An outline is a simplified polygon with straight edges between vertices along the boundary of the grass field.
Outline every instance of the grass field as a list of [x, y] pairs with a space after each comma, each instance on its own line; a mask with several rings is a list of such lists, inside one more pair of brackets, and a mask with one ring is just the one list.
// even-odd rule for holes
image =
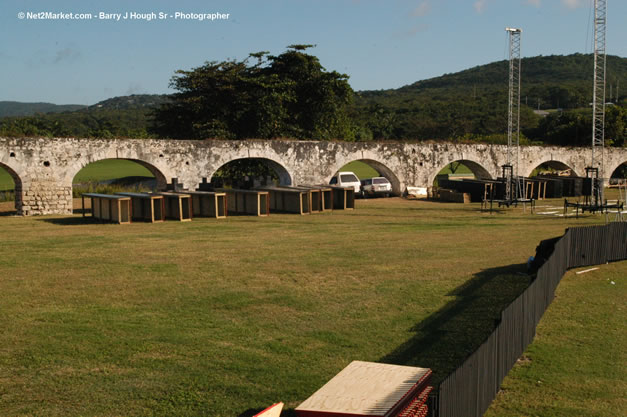
[[[517, 210], [492, 215], [480, 212], [478, 206], [392, 199], [358, 201], [356, 211], [303, 216], [272, 214], [269, 218], [233, 217], [223, 220], [199, 219], [186, 223], [112, 225], [87, 222], [78, 216], [0, 217], [0, 416], [249, 416], [278, 400], [286, 402], [287, 414], [353, 359], [432, 367], [437, 381], [457, 366], [489, 333], [500, 310], [528, 284], [523, 265], [541, 239], [561, 235], [568, 226], [598, 223], [601, 218], [566, 219], [532, 216]], [[596, 274], [567, 279], [529, 351], [530, 363], [516, 368], [489, 415], [567, 415], [564, 410], [586, 408], [601, 390], [613, 386], [597, 400], [603, 404], [590, 415], [617, 416], [624, 410], [625, 384], [624, 325], [619, 319], [624, 308], [627, 262], [605, 266]], [[569, 382], [578, 375], [595, 375], [593, 388]], [[563, 384], [549, 390], [539, 389], [534, 379], [546, 381], [546, 388], [559, 379]], [[589, 336], [573, 337], [573, 328], [589, 331]], [[617, 282], [609, 290], [607, 278]], [[606, 372], [615, 361], [614, 371]]]
[[[599, 266], [599, 270], [577, 275], [573, 270], [567, 273], [557, 289], [556, 298], [545, 314], [537, 329], [536, 339], [523, 358], [505, 379], [500, 392], [485, 417], [510, 416], [622, 416], [627, 408], [627, 322], [625, 322], [627, 262]], [[590, 269], [580, 267], [578, 271]]]
[[145, 167], [133, 161], [118, 159], [111, 159], [107, 160], [102, 160], [94, 162], [86, 166], [77, 173], [73, 182], [78, 183], [94, 182], [133, 176], [154, 177], [154, 175]]
[[7, 190], [13, 190], [15, 186], [14, 180], [6, 170], [0, 166], [0, 191]]

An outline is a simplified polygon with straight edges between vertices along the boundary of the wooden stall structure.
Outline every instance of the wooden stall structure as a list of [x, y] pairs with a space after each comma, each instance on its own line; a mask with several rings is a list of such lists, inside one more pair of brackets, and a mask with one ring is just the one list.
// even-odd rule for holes
[[165, 202], [165, 215], [167, 219], [182, 221], [192, 221], [192, 200], [191, 195], [187, 193], [169, 192], [154, 193], [163, 197]]
[[334, 210], [353, 210], [355, 207], [355, 193], [354, 188], [350, 187], [345, 187], [328, 185], [323, 187], [331, 188], [332, 192], [331, 205]]
[[311, 213], [311, 190], [306, 188], [286, 186], [267, 186], [263, 187], [259, 187], [258, 190], [268, 191], [270, 199], [270, 210], [272, 211], [292, 213], [303, 215]]
[[227, 199], [227, 208], [229, 213], [259, 216], [268, 216], [270, 212], [270, 201], [269, 192], [265, 191], [257, 190], [227, 189], [217, 189], [216, 192], [226, 193]]
[[125, 192], [120, 192], [115, 195], [125, 196], [131, 198], [132, 215], [132, 219], [136, 220], [152, 222], [163, 222], [165, 219], [165, 201], [163, 196], [157, 194], [147, 193]]
[[227, 218], [228, 209], [227, 194], [224, 192], [200, 191], [185, 191], [183, 194], [191, 195], [192, 214], [195, 217], [202, 217], [223, 218]]
[[85, 198], [90, 198], [91, 207], [91, 213], [93, 218], [120, 224], [127, 224], [131, 223], [132, 212], [131, 203], [131, 198], [123, 196], [93, 193], [82, 194], [82, 214], [84, 218], [86, 214]]
[[531, 198], [537, 200], [542, 200], [546, 198], [547, 181], [544, 180], [540, 177], [536, 177], [532, 178], [525, 178], [526, 192], [526, 198]]
[[297, 417], [341, 417], [356, 416], [399, 417], [425, 417], [428, 412], [427, 398], [432, 389], [428, 384], [432, 373], [430, 369], [407, 366], [393, 365], [369, 362], [353, 361], [345, 368], [295, 409]]
[[326, 211], [333, 210], [333, 191], [330, 186], [318, 185], [302, 185], [301, 187], [311, 189], [312, 191], [316, 191], [316, 194], [312, 193], [311, 198], [312, 211]]

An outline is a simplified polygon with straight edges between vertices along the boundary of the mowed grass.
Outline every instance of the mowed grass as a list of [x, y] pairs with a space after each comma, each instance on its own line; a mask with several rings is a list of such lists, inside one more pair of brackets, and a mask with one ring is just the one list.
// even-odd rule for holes
[[145, 167], [131, 160], [115, 159], [106, 159], [90, 163], [79, 171], [74, 178], [74, 183], [96, 182], [132, 176], [154, 177], [154, 175]]
[[339, 171], [349, 171], [355, 173], [360, 180], [367, 179], [375, 177], [380, 176], [380, 173], [375, 169], [366, 163], [361, 161], [352, 161], [342, 167]]
[[15, 189], [15, 184], [13, 179], [7, 171], [1, 165], [0, 167], [0, 191], [11, 190]]
[[[78, 216], [0, 217], [0, 416], [250, 416], [276, 401], [286, 402], [287, 414], [354, 359], [429, 367], [433, 368], [436, 382], [456, 367], [490, 332], [501, 309], [523, 290], [529, 281], [523, 265], [541, 239], [562, 235], [566, 226], [596, 224], [603, 219], [591, 216], [577, 220], [528, 215], [519, 209], [490, 214], [480, 212], [478, 206], [392, 199], [357, 201], [357, 210], [305, 216], [271, 214], [268, 218], [236, 217], [155, 224], [135, 223], [126, 226], [92, 223]], [[595, 340], [574, 338], [552, 342], [545, 348], [554, 358], [578, 343], [588, 347], [577, 364], [590, 371], [618, 356]], [[595, 314], [602, 306], [607, 289], [593, 286], [580, 289], [593, 303], [580, 305], [575, 298], [562, 315]], [[607, 403], [621, 405], [624, 365], [613, 373], [597, 375], [605, 384], [615, 382], [618, 388], [607, 394]], [[598, 332], [620, 341], [616, 321], [590, 320], [580, 330], [598, 326]], [[520, 393], [519, 402], [537, 398], [542, 390]], [[627, 275], [627, 263], [613, 264], [618, 278]], [[552, 338], [555, 324], [549, 324], [539, 341]], [[618, 416], [613, 404], [595, 415]], [[493, 416], [511, 416], [511, 409], [497, 408]], [[537, 348], [532, 366], [541, 365], [542, 350]], [[523, 386], [529, 379], [524, 375], [518, 378]], [[570, 295], [557, 298], [556, 307]], [[551, 373], [571, 372], [557, 367]], [[605, 279], [606, 265], [599, 274]]]
[[[501, 390], [485, 417], [507, 416], [554, 416], [559, 417], [582, 416], [624, 416], [627, 409], [627, 324], [625, 317], [627, 302], [627, 262], [603, 265], [597, 270], [577, 275], [574, 270], [567, 273], [557, 289], [556, 298], [545, 314], [537, 329], [535, 341], [505, 380]], [[576, 271], [589, 270], [587, 266]]]

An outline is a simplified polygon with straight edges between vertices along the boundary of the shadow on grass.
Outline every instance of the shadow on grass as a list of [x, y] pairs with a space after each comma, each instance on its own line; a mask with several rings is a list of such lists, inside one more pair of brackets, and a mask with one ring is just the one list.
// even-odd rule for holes
[[500, 312], [527, 288], [532, 277], [522, 272], [526, 271], [526, 264], [516, 264], [482, 271], [447, 295], [455, 298], [425, 320], [417, 324], [411, 329], [414, 336], [378, 361], [384, 363], [431, 368], [433, 372], [432, 384], [437, 384], [460, 365], [473, 352], [478, 348], [494, 329], [500, 318]]
[[35, 219], [38, 221], [42, 221], [44, 222], [62, 226], [75, 226], [91, 224], [102, 224], [103, 222], [99, 220], [92, 217], [84, 217], [70, 216], [72, 217], [49, 218], [45, 218]]
[[17, 211], [15, 210], [11, 210], [7, 211], [0, 211], [0, 217], [11, 216], [15, 216], [17, 215]]
[[[253, 409], [249, 409], [238, 415], [237, 417], [252, 417], [264, 410], [266, 409], [264, 408], [257, 408]], [[284, 408], [281, 413], [281, 417], [295, 417], [296, 415], [294, 409], [286, 409]]]
[[[522, 293], [530, 284], [532, 276], [526, 274], [526, 264], [515, 264], [506, 266], [484, 270], [474, 275], [475, 276], [446, 295], [455, 298], [421, 322], [416, 324], [411, 330], [415, 335], [378, 361], [384, 363], [431, 368], [434, 373], [430, 385], [436, 385], [464, 362], [466, 358], [480, 346], [494, 329], [500, 318], [500, 312]], [[248, 409], [237, 417], [251, 417], [263, 410], [262, 407], [257, 409]], [[296, 415], [294, 409], [284, 409], [282, 416], [291, 417]]]

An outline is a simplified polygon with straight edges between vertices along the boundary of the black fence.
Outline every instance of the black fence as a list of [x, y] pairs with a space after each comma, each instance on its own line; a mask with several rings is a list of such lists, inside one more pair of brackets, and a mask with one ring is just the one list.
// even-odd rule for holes
[[507, 307], [502, 311], [500, 321], [495, 330], [479, 348], [465, 360], [463, 364], [441, 382], [437, 396], [433, 401], [436, 405], [433, 415], [440, 417], [477, 417], [483, 415], [495, 397], [504, 378], [534, 338], [537, 324], [553, 299], [556, 288], [567, 269], [577, 267], [600, 264], [627, 259], [627, 222], [618, 222], [602, 226], [581, 227], [568, 229], [562, 237], [541, 242], [536, 258], [538, 268], [536, 277], [525, 291]]

